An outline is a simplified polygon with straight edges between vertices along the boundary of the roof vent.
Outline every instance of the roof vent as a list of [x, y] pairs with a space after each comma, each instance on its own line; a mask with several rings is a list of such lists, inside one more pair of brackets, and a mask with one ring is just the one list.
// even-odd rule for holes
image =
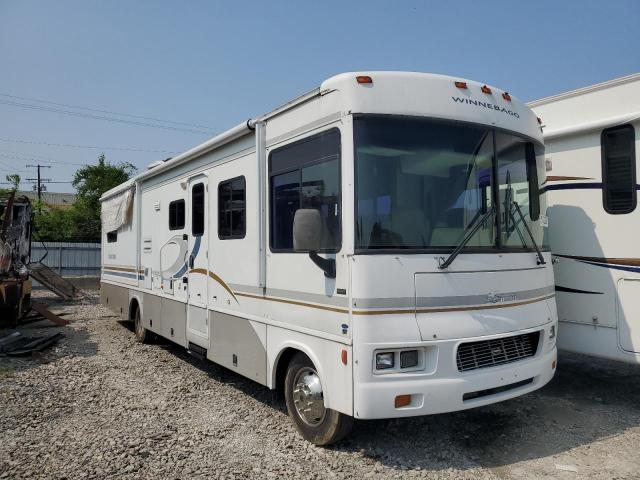
[[147, 167], [147, 170], [150, 170], [154, 168], [163, 164], [166, 161], [160, 160], [150, 163]]

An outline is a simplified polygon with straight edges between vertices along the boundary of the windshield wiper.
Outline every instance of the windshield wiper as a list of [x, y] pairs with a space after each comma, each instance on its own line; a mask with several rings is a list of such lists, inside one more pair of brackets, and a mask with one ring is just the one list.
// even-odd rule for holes
[[[509, 208], [509, 215], [511, 212], [511, 207], [514, 206], [517, 213], [530, 239], [532, 244], [536, 251], [538, 259], [537, 264], [542, 265], [546, 264], [546, 263], [540, 249], [537, 244], [534, 237], [525, 220], [525, 218], [517, 202], [511, 200], [511, 204]], [[518, 229], [518, 225], [514, 222], [515, 229]]]
[[468, 232], [459, 243], [453, 251], [447, 258], [447, 259], [439, 263], [439, 269], [446, 269], [452, 263], [462, 250], [488, 218], [495, 213], [495, 206], [491, 206], [489, 210], [481, 217], [476, 216], [474, 220], [468, 225], [465, 231]]

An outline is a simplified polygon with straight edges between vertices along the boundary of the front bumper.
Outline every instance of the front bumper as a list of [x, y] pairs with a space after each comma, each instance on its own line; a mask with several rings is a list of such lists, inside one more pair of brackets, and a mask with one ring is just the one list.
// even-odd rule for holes
[[[365, 419], [394, 418], [435, 414], [463, 410], [510, 399], [530, 392], [542, 387], [554, 377], [557, 354], [556, 345], [547, 345], [545, 335], [536, 355], [513, 363], [464, 372], [458, 372], [455, 363], [455, 352], [460, 341], [438, 342], [438, 362], [433, 371], [427, 374], [415, 372], [403, 374], [377, 375], [362, 366], [355, 372], [354, 385], [354, 418]], [[411, 395], [411, 402], [408, 406], [396, 408], [394, 402], [397, 395]], [[363, 347], [359, 356], [364, 359], [380, 346], [370, 344]]]

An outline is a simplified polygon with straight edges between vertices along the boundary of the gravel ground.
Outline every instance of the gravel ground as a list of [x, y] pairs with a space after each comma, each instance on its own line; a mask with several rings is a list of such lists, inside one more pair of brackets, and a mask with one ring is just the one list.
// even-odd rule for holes
[[[108, 310], [98, 305], [98, 296], [94, 291], [86, 301], [73, 304], [56, 303], [52, 310], [70, 312], [68, 328], [50, 327], [46, 321], [21, 327], [25, 334], [62, 331], [66, 337], [40, 357], [21, 359], [0, 358], [0, 478], [267, 478], [536, 478], [585, 479], [640, 478], [640, 368], [562, 354], [557, 377], [541, 391], [507, 402], [463, 412], [411, 419], [356, 422], [353, 433], [345, 442], [329, 448], [315, 447], [300, 439], [288, 418], [282, 401], [267, 389], [218, 366], [193, 359], [181, 348], [165, 343], [137, 345], [129, 324], [116, 320]], [[49, 294], [38, 294], [49, 302], [56, 302]]]

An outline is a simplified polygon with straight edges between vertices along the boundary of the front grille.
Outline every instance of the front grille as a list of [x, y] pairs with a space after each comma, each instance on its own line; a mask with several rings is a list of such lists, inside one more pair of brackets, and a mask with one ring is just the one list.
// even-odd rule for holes
[[538, 347], [540, 332], [533, 332], [527, 334], [488, 340], [474, 342], [464, 343], [458, 347], [457, 356], [457, 368], [461, 372], [511, 363], [535, 355]]

